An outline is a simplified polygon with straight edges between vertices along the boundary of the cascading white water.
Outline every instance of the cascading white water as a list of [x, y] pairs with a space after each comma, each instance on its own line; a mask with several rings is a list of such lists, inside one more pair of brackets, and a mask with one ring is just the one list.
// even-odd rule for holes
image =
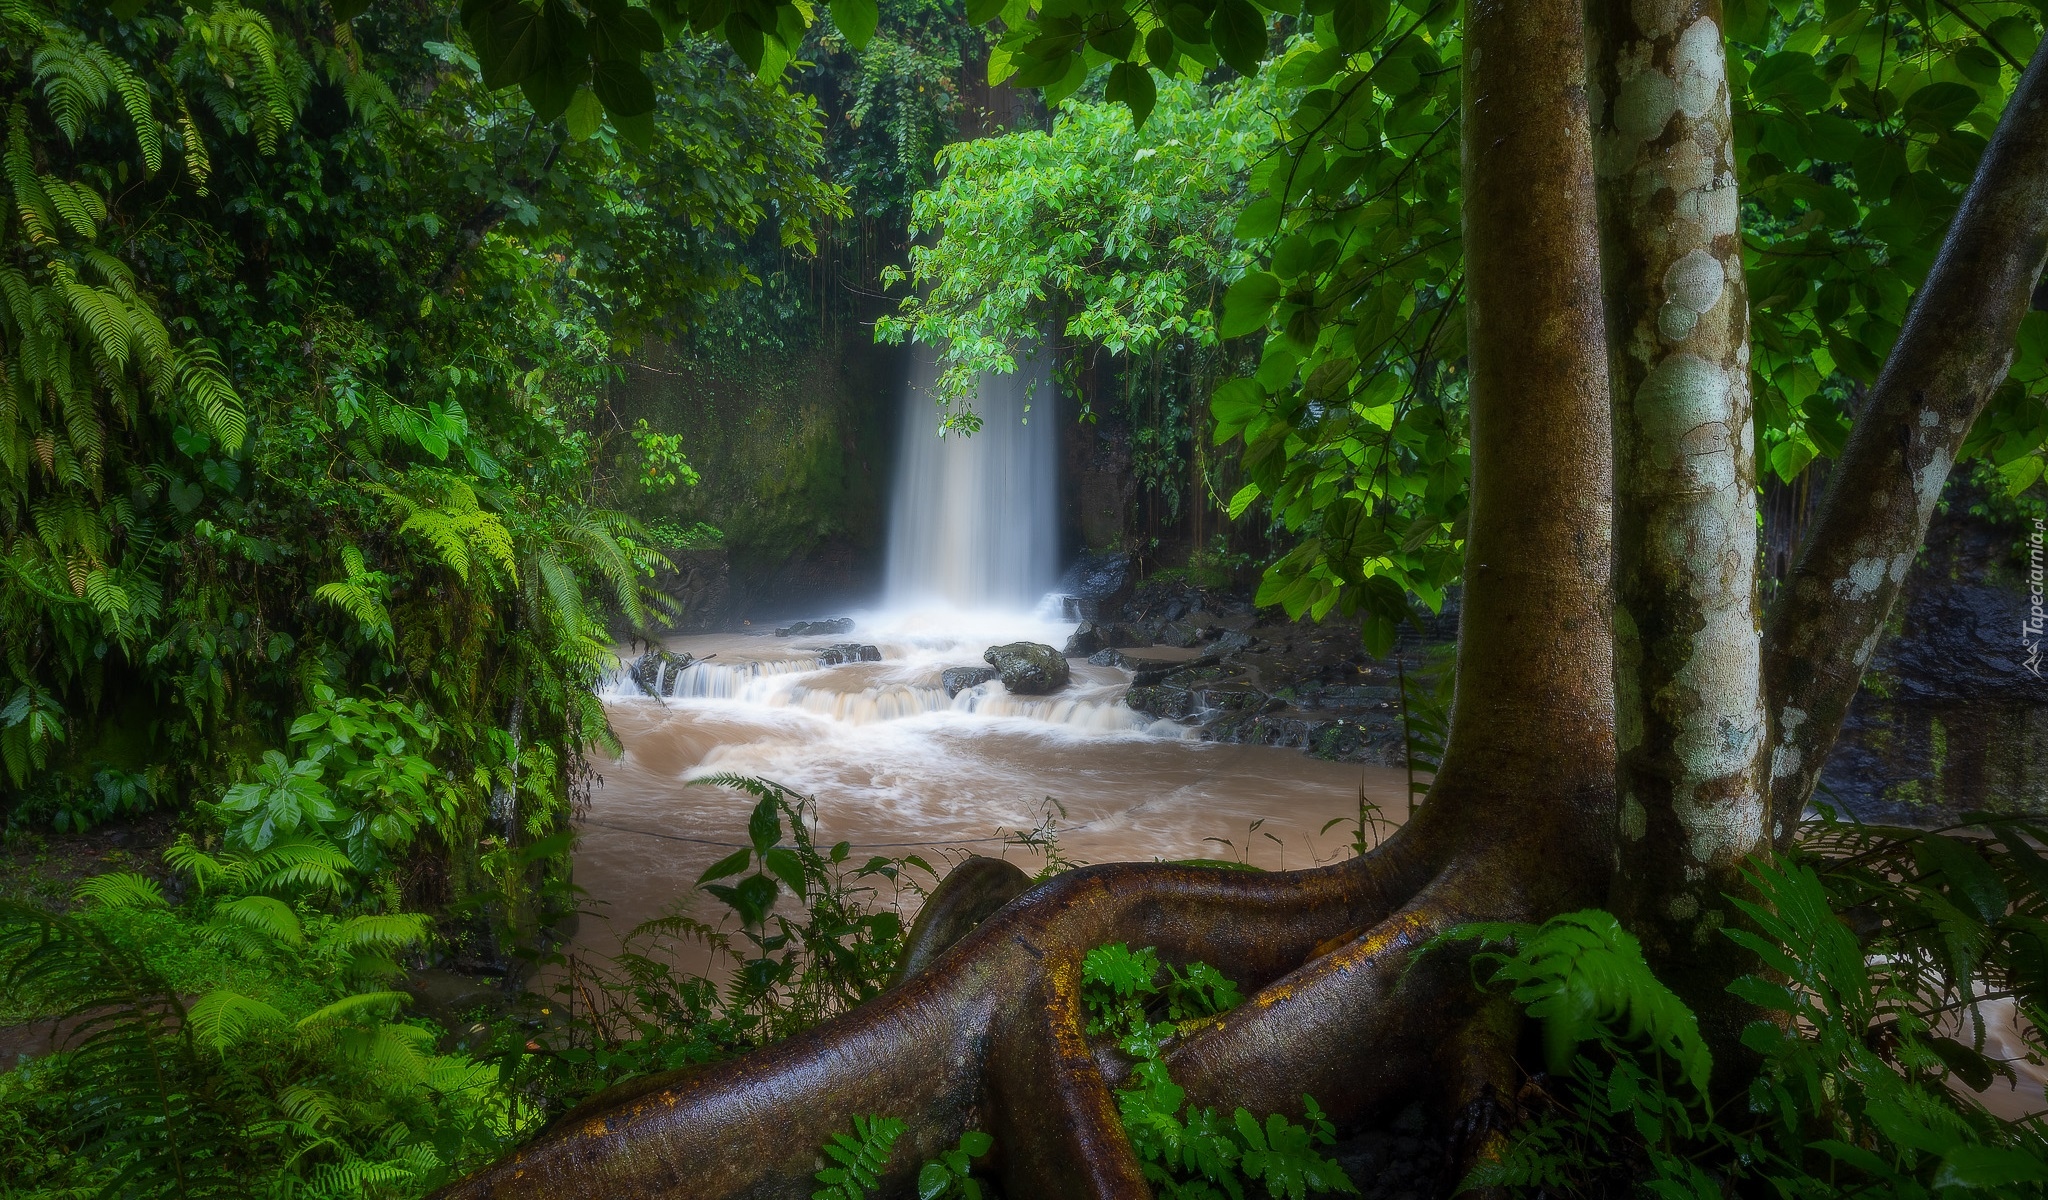
[[1054, 581], [1058, 572], [1057, 435], [1049, 374], [1042, 363], [1024, 362], [1014, 375], [981, 375], [972, 405], [984, 421], [978, 433], [938, 435], [940, 414], [929, 393], [939, 371], [929, 351], [916, 347], [901, 424], [899, 461], [890, 517], [886, 571], [887, 604], [897, 609], [940, 603], [957, 607], [1023, 610], [1032, 607]]

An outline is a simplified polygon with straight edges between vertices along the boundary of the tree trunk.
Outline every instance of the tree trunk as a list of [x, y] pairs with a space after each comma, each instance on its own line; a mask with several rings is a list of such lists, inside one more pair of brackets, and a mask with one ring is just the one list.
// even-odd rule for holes
[[[1748, 304], [1741, 259], [1732, 122], [1718, 0], [1599, 0], [1591, 6], [1601, 230], [1614, 409], [1616, 710], [1620, 807], [1617, 871], [1610, 906], [1640, 937], [1658, 973], [1703, 1015], [1726, 1009], [1724, 986], [1743, 969], [1744, 951], [1718, 932], [1727, 919], [1725, 895], [1740, 891], [1739, 865], [1764, 842], [1763, 719], [1757, 613], [1755, 453], [1749, 389]], [[1730, 1044], [1740, 1029], [1708, 1030]]]

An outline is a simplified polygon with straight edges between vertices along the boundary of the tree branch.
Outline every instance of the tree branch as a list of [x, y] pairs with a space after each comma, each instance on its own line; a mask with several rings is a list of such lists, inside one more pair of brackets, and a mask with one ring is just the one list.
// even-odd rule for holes
[[1792, 834], [1925, 533], [1957, 454], [1972, 425], [2010, 370], [2018, 329], [2048, 256], [2048, 46], [2038, 49], [2010, 101], [1924, 286], [1916, 294], [1903, 331], [1831, 475], [1811, 538], [1769, 619], [1764, 638], [1765, 685], [1773, 751], [1770, 769], [1774, 834], [1781, 843]]

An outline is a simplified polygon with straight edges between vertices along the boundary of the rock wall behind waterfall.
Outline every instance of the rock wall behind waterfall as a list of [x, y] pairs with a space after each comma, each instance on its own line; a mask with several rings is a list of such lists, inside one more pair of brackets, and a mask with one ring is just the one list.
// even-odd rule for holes
[[665, 590], [692, 605], [684, 627], [700, 630], [749, 617], [765, 618], [870, 599], [879, 587], [900, 380], [907, 368], [903, 350], [872, 345], [869, 328], [850, 322], [801, 351], [734, 361], [687, 356], [667, 346], [653, 345], [626, 366], [613, 400], [627, 426], [642, 417], [658, 432], [684, 434], [684, 452], [702, 481], [647, 499], [636, 512], [643, 520], [709, 524], [725, 533], [722, 550], [679, 556], [683, 569]]

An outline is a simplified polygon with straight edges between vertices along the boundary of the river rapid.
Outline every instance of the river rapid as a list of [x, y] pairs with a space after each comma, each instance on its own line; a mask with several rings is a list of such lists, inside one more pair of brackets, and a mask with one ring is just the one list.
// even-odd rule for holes
[[[1073, 659], [1074, 680], [1052, 697], [1011, 696], [997, 679], [947, 698], [939, 678], [946, 667], [980, 665], [986, 646], [1023, 639], [1061, 646], [1073, 625], [1031, 616], [942, 610], [858, 615], [851, 633], [779, 639], [768, 629], [668, 639], [667, 648], [695, 657], [665, 698], [648, 696], [620, 672], [603, 697], [625, 752], [597, 764], [600, 780], [580, 821], [573, 871], [588, 900], [570, 949], [605, 955], [639, 921], [674, 911], [714, 921], [725, 914], [694, 886], [703, 869], [743, 844], [752, 799], [734, 789], [694, 782], [727, 773], [765, 778], [817, 799], [818, 842], [849, 841], [855, 860], [917, 853], [939, 870], [971, 854], [1008, 858], [1035, 872], [1045, 855], [1018, 835], [1056, 829], [1059, 853], [1079, 863], [1205, 857], [1241, 860], [1270, 869], [1311, 867], [1351, 852], [1362, 798], [1392, 824], [1406, 817], [1404, 771], [1319, 761], [1296, 750], [1200, 742], [1190, 728], [1136, 714], [1120, 702], [1130, 673]], [[819, 650], [848, 642], [875, 646], [882, 660], [820, 667]], [[915, 895], [877, 897], [913, 909]]]

